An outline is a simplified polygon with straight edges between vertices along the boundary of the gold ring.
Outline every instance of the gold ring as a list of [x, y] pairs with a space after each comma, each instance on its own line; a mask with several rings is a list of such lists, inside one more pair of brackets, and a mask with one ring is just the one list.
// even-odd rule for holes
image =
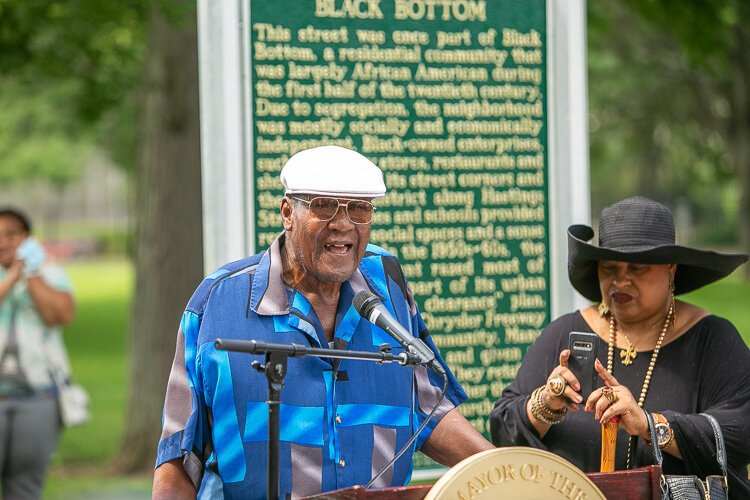
[[560, 397], [563, 393], [567, 384], [564, 378], [559, 375], [552, 377], [548, 382], [548, 386], [551, 394], [556, 397]]
[[617, 396], [616, 391], [611, 387], [607, 386], [602, 389], [602, 395], [608, 400], [610, 404], [612, 404], [616, 403], [618, 399]]

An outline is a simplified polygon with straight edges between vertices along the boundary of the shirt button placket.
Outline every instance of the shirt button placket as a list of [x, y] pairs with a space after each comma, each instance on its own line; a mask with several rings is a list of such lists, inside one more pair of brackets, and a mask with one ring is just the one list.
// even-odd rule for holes
[[[341, 457], [338, 462], [338, 466], [341, 468], [344, 468], [346, 464], [345, 460]], [[342, 419], [340, 415], [336, 415], [335, 420], [336, 424], [339, 425], [342, 423]]]

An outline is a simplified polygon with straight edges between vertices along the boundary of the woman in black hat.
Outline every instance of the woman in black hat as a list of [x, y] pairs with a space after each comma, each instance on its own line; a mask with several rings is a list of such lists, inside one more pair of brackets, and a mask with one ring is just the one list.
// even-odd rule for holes
[[[645, 443], [649, 436], [646, 412], [651, 413], [657, 425], [657, 439], [664, 455], [663, 469], [666, 474], [694, 474], [700, 477], [718, 473], [713, 434], [709, 421], [698, 414], [705, 411], [717, 419], [724, 435], [729, 463], [729, 489], [732, 498], [750, 498], [747, 464], [750, 460], [750, 351], [732, 323], [700, 308], [675, 299], [675, 295], [683, 294], [725, 277], [748, 259], [748, 255], [732, 255], [694, 249], [675, 244], [674, 220], [668, 208], [649, 199], [634, 196], [602, 210], [599, 227], [599, 247], [586, 242], [595, 236], [592, 227], [577, 224], [568, 229], [569, 254], [568, 267], [571, 284], [595, 305], [563, 316], [549, 325], [530, 348], [514, 381], [506, 388], [491, 414], [491, 434], [495, 446], [519, 445], [551, 450], [588, 472], [600, 471], [601, 424], [616, 416], [621, 420], [614, 468], [627, 469], [630, 440], [639, 465], [651, 463]], [[603, 398], [601, 386], [585, 401], [579, 393], [580, 383], [569, 369], [568, 336], [571, 331], [595, 333], [596, 369], [602, 387], [611, 386], [616, 397]]]

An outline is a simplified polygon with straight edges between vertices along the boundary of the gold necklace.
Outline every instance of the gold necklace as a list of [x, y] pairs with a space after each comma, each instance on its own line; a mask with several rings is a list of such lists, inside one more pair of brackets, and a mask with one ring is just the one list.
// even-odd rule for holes
[[[645, 377], [640, 396], [638, 402], [638, 406], [642, 408], [648, 391], [654, 367], [663, 341], [675, 311], [674, 301], [672, 301], [659, 336], [655, 345]], [[613, 314], [611, 314], [609, 324], [609, 337], [608, 346], [607, 371], [612, 375], [613, 367], [614, 349], [616, 334], [616, 322]]]
[[[671, 298], [670, 307], [666, 316], [665, 321], [654, 348], [638, 402], [638, 406], [642, 409], [648, 391], [654, 367], [664, 338], [670, 323], [674, 324], [676, 308], [674, 297], [674, 293]], [[614, 314], [610, 313], [608, 350], [607, 367], [607, 371], [612, 375], [613, 366], [614, 348], [616, 332], [616, 326]], [[629, 441], [628, 450], [626, 457], [626, 469], [630, 469], [630, 459], [631, 451], [634, 441], [632, 437]]]

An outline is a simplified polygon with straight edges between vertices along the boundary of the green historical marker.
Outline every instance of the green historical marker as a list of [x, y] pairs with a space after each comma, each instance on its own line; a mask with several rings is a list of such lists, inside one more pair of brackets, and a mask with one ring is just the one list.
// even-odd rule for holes
[[[296, 0], [250, 3], [250, 58], [256, 193], [256, 247], [265, 248], [279, 233], [278, 199], [282, 194], [277, 176], [286, 159], [296, 151], [319, 144], [336, 144], [363, 152], [384, 170], [388, 194], [378, 205], [370, 240], [398, 255], [425, 320], [439, 349], [470, 397], [459, 409], [476, 428], [488, 436], [487, 417], [504, 386], [512, 380], [527, 348], [549, 319], [548, 214], [546, 94], [546, 22], [544, 1], [476, 0], [433, 2], [411, 0], [298, 2]], [[419, 465], [427, 465], [427, 458], [418, 454]]]
[[[573, 57], [569, 39], [581, 40], [566, 15], [577, 12], [564, 2], [533, 0], [278, 0], [245, 2], [239, 56], [242, 66], [228, 77], [234, 83], [242, 72], [239, 98], [242, 150], [242, 192], [246, 253], [266, 248], [282, 229], [278, 209], [282, 191], [278, 176], [285, 161], [298, 150], [324, 144], [335, 144], [362, 152], [383, 169], [389, 193], [378, 201], [370, 241], [397, 254], [434, 341], [470, 398], [458, 408], [479, 431], [489, 436], [487, 416], [504, 388], [513, 378], [527, 349], [554, 314], [574, 307], [565, 274], [564, 229], [568, 223], [588, 221], [588, 198], [576, 199], [576, 191], [588, 194], [586, 159], [573, 149], [585, 129], [575, 130], [583, 114], [568, 68], [582, 67], [583, 52]], [[203, 109], [220, 107], [203, 127], [209, 146], [222, 144], [213, 136], [234, 113], [230, 104], [203, 98]], [[215, 27], [203, 46], [206, 57], [227, 38]], [[559, 83], [556, 109], [548, 91], [551, 67]], [[217, 71], [201, 73], [204, 88], [224, 70], [220, 63], [210, 62]], [[428, 469], [436, 464], [417, 454], [417, 469]], [[208, 152], [209, 163], [218, 164], [222, 154]], [[219, 175], [206, 164], [203, 171], [215, 179]], [[577, 167], [579, 187], [571, 180]], [[556, 110], [557, 129], [549, 117]]]

